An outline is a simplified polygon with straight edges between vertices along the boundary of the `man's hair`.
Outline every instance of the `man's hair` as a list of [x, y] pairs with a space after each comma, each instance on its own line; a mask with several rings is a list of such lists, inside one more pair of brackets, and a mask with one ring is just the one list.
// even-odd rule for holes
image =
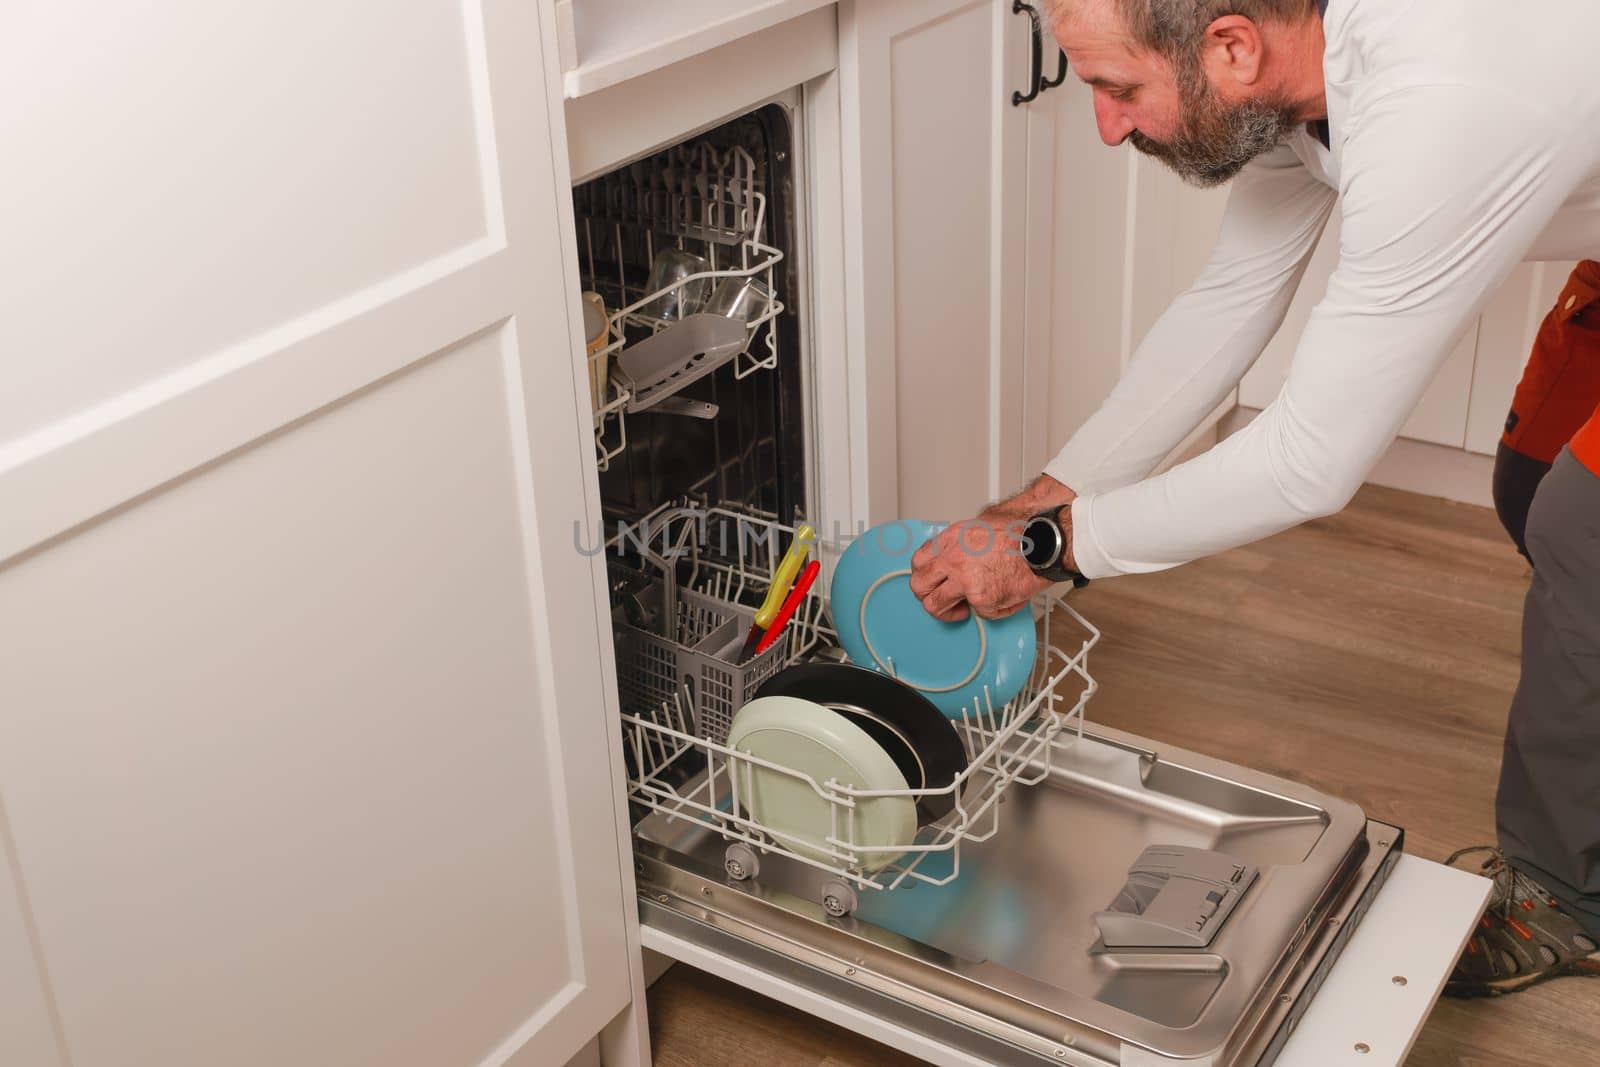
[[[1308, 16], [1315, 10], [1316, 0], [1111, 0], [1136, 43], [1174, 61], [1180, 62], [1198, 51], [1205, 29], [1215, 20], [1226, 15], [1239, 15], [1259, 24], [1274, 22], [1294, 22]], [[1079, 0], [1046, 0], [1052, 20], [1062, 18]]]

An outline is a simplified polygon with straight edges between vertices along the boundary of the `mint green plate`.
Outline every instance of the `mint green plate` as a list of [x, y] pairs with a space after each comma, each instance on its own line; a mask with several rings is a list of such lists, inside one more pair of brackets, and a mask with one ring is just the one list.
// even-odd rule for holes
[[[864, 730], [839, 713], [814, 702], [793, 697], [771, 696], [752, 700], [736, 714], [726, 742], [730, 748], [811, 777], [821, 787], [830, 781], [865, 790], [909, 790], [909, 785], [892, 758]], [[740, 761], [735, 767], [740, 804], [783, 848], [831, 865], [842, 861], [828, 855], [830, 834], [857, 846], [904, 850], [915, 838], [918, 822], [914, 801], [908, 796], [859, 798], [852, 823], [846, 819], [849, 808], [832, 803], [801, 777]], [[875, 871], [893, 862], [903, 851], [860, 853], [862, 871]], [[833, 812], [839, 810], [836, 831]]]

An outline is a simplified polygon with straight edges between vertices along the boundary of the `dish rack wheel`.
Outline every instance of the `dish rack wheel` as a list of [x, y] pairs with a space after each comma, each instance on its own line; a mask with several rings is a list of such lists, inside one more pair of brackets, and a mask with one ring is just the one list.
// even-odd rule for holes
[[741, 841], [729, 845], [725, 851], [725, 871], [730, 878], [737, 882], [758, 877], [760, 866], [759, 857], [753, 848]]
[[831, 917], [842, 918], [855, 911], [859, 903], [856, 889], [846, 882], [830, 878], [821, 885], [821, 901], [824, 911]]

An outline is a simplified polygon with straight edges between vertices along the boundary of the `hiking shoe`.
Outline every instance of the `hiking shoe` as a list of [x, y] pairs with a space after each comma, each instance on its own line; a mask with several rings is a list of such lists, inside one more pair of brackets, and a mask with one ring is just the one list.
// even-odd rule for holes
[[1444, 995], [1463, 998], [1493, 996], [1516, 992], [1548, 979], [1566, 976], [1600, 976], [1600, 946], [1580, 924], [1560, 908], [1559, 904], [1541, 885], [1508, 863], [1500, 849], [1487, 846], [1460, 850], [1447, 859], [1447, 865], [1456, 866], [1459, 859], [1476, 854], [1485, 855], [1479, 870], [1495, 882], [1488, 906], [1444, 988]]

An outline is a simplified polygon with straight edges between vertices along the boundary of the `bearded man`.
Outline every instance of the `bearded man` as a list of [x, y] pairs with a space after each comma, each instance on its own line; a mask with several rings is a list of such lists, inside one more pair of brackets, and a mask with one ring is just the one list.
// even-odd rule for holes
[[[912, 587], [930, 613], [944, 619], [1008, 614], [1050, 584], [1156, 571], [1250, 542], [1344, 507], [1399, 430], [1455, 341], [1522, 260], [1583, 260], [1545, 322], [1507, 422], [1494, 477], [1497, 511], [1535, 571], [1525, 606], [1522, 673], [1509, 718], [1497, 804], [1499, 847], [1480, 849], [1497, 892], [1446, 990], [1462, 996], [1510, 992], [1550, 977], [1600, 973], [1600, 320], [1600, 228], [1600, 83], [1590, 66], [1600, 15], [1588, 0], [1528, 0], [1511, 8], [1484, 0], [1052, 0], [1053, 29], [1076, 74], [1092, 87], [1098, 129], [1108, 146], [1129, 142], [1198, 186], [1233, 182], [1218, 241], [1205, 270], [1148, 333], [1112, 394], [1026, 490], [949, 529], [914, 557]], [[1302, 336], [1282, 392], [1248, 427], [1198, 457], [1153, 478], [1150, 473], [1236, 385], [1278, 328], [1331, 212], [1341, 214], [1340, 261]]]

